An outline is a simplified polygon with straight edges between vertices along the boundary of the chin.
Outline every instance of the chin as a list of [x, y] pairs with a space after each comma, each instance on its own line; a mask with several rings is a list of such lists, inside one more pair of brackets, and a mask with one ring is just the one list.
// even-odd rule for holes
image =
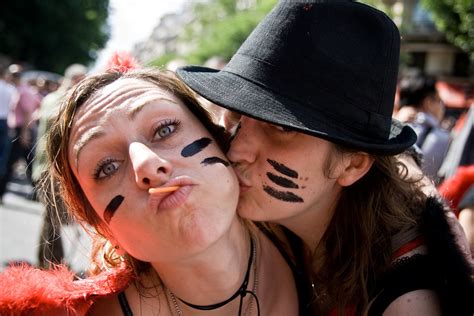
[[226, 233], [230, 231], [230, 222], [219, 220], [214, 220], [216, 221], [209, 220], [209, 216], [196, 216], [191, 220], [187, 222], [185, 226], [183, 226], [181, 230], [182, 234], [183, 242], [187, 244], [191, 252], [196, 253], [201, 251], [209, 247], [223, 237]]

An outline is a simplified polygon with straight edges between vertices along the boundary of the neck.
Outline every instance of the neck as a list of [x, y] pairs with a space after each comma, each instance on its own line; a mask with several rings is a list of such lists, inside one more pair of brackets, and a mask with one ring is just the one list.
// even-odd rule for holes
[[335, 208], [339, 199], [340, 191], [336, 191], [334, 195], [324, 200], [324, 202], [302, 212], [294, 216], [278, 221], [278, 224], [283, 225], [301, 238], [313, 253], [317, 248], [334, 214]]
[[236, 217], [228, 233], [204, 250], [191, 258], [177, 262], [169, 263], [158, 263], [152, 264], [163, 282], [172, 293], [183, 300], [198, 305], [208, 305], [218, 303], [227, 299], [234, 294], [241, 285], [247, 271], [248, 261], [250, 253], [250, 236], [247, 229]]

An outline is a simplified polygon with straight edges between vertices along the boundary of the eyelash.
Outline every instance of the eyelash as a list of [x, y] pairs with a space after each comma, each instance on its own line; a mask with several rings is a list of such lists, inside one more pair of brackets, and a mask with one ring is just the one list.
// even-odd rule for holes
[[161, 140], [166, 138], [177, 131], [181, 125], [181, 121], [177, 120], [179, 119], [174, 119], [172, 120], [167, 120], [160, 122], [158, 126], [155, 128], [153, 136], [155, 138], [159, 131], [165, 127], [174, 126], [175, 128], [174, 130], [170, 132], [171, 133], [167, 135], [159, 138]]
[[104, 177], [100, 177], [101, 172], [103, 172], [104, 167], [114, 162], [118, 162], [120, 161], [111, 158], [107, 158], [99, 163], [95, 169], [93, 175], [94, 179], [98, 181], [103, 180], [109, 177], [111, 175], [105, 175]]

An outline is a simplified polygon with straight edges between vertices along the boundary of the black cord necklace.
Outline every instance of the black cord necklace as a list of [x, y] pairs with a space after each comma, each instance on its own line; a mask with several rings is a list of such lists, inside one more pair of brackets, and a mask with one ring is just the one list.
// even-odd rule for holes
[[241, 285], [238, 289], [232, 296], [225, 300], [221, 302], [215, 304], [207, 305], [198, 305], [187, 302], [182, 299], [177, 297], [182, 303], [194, 309], [207, 311], [217, 309], [229, 303], [235, 299], [240, 296], [239, 312], [238, 315], [240, 316], [242, 311], [242, 306], [244, 297], [248, 294], [254, 297], [256, 302], [257, 310], [257, 314], [260, 315], [260, 310], [258, 298], [254, 292], [247, 290], [252, 264], [256, 248], [253, 238], [250, 238], [250, 253], [247, 270], [243, 281]]

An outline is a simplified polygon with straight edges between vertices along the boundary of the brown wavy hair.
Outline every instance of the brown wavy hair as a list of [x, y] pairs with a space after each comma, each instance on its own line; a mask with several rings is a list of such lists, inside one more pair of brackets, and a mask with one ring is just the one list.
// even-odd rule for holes
[[[318, 247], [322, 247], [313, 253], [311, 270], [318, 296], [323, 296], [326, 301], [324, 306], [336, 307], [341, 316], [348, 307], [354, 307], [358, 316], [367, 309], [370, 297], [372, 299], [376, 279], [383, 275], [391, 265], [393, 251], [392, 246], [392, 237], [399, 232], [414, 227], [424, 207], [426, 196], [421, 190], [420, 179], [409, 178], [407, 166], [401, 162], [394, 156], [384, 156], [372, 155], [374, 162], [367, 174], [353, 185], [343, 188], [332, 219], [320, 242]], [[356, 151], [334, 144], [332, 153], [325, 163], [326, 176], [330, 177], [334, 162], [342, 155]], [[321, 258], [315, 258], [314, 253], [323, 254]], [[322, 313], [324, 308], [316, 303], [317, 307]]]
[[88, 77], [83, 80], [70, 90], [63, 101], [58, 115], [54, 121], [46, 136], [47, 142], [48, 171], [44, 175], [40, 188], [50, 196], [54, 194], [60, 194], [65, 203], [69, 213], [78, 223], [82, 224], [84, 228], [88, 225], [94, 228], [96, 232], [90, 232], [93, 240], [92, 251], [92, 259], [91, 273], [95, 274], [107, 267], [116, 267], [125, 260], [134, 270], [137, 275], [142, 272], [149, 271], [150, 265], [127, 255], [123, 258], [117, 255], [112, 246], [106, 239], [104, 232], [107, 232], [107, 226], [96, 213], [90, 204], [73, 173], [68, 156], [68, 149], [70, 138], [71, 126], [78, 108], [95, 95], [101, 89], [119, 79], [130, 78], [137, 79], [152, 83], [158, 87], [167, 91], [182, 101], [185, 106], [194, 114], [209, 131], [223, 151], [227, 150], [228, 138], [223, 129], [213, 123], [210, 114], [198, 103], [194, 93], [182, 83], [170, 72], [163, 72], [157, 69], [135, 69], [126, 72], [114, 71], [109, 71]]

